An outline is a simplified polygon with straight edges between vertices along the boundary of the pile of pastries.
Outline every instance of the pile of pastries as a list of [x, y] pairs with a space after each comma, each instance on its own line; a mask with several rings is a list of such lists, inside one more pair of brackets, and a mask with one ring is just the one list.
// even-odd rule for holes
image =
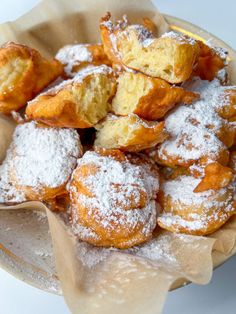
[[130, 24], [126, 16], [121, 20], [114, 22], [108, 12], [100, 21], [101, 44], [77, 44], [61, 47], [54, 59], [48, 60], [33, 48], [10, 42], [0, 47], [0, 113], [13, 116], [17, 123], [10, 146], [0, 169], [0, 204], [15, 204], [27, 201], [43, 201], [54, 210], [63, 211], [68, 215], [72, 229], [79, 239], [97, 246], [125, 249], [149, 240], [161, 228], [174, 232], [198, 235], [206, 235], [218, 229], [236, 212], [235, 189], [236, 154], [236, 86], [228, 86], [227, 69], [228, 56], [225, 50], [172, 31], [156, 37], [156, 27], [151, 20], [144, 18], [141, 24]]

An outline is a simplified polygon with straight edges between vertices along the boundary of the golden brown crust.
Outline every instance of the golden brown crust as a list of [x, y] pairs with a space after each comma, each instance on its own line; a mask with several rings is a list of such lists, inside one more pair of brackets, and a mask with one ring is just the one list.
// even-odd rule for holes
[[12, 111], [18, 110], [24, 106], [26, 102], [30, 100], [51, 82], [61, 75], [63, 70], [62, 66], [58, 60], [48, 60], [42, 57], [40, 53], [34, 49], [26, 46], [10, 42], [0, 48], [0, 74], [1, 78], [0, 81], [0, 112], [8, 114]]
[[204, 169], [204, 176], [194, 190], [194, 192], [202, 192], [213, 189], [214, 190], [218, 190], [222, 188], [226, 187], [229, 185], [233, 178], [233, 170], [228, 167], [223, 166], [216, 162], [215, 163], [211, 163], [207, 165]]
[[[59, 127], [88, 128], [93, 126], [106, 116], [110, 106], [109, 103], [116, 90], [116, 84], [114, 76], [112, 72], [104, 72], [102, 67], [95, 67], [94, 69], [90, 69], [80, 78], [66, 81], [57, 87], [50, 90], [34, 99], [26, 108], [26, 114], [29, 120], [31, 119], [43, 122], [51, 126]], [[110, 68], [104, 66], [105, 71]], [[93, 72], [95, 68], [99, 72]]]
[[170, 155], [164, 148], [161, 153], [160, 155], [159, 150], [157, 153], [156, 160], [159, 164], [170, 167], [174, 167], [179, 166], [187, 168], [196, 163], [196, 162], [201, 166], [203, 166], [209, 163], [209, 161], [212, 161], [212, 159], [222, 165], [227, 165], [229, 160], [229, 152], [225, 147], [221, 147], [218, 151], [214, 156], [214, 158], [207, 156], [203, 156], [197, 160], [193, 159], [184, 160], [184, 159], [179, 156], [175, 155]]
[[222, 165], [217, 162], [213, 162], [206, 165], [201, 166], [196, 164], [191, 167], [187, 168], [177, 166], [176, 168], [162, 167], [160, 170], [163, 176], [167, 180], [173, 180], [181, 176], [192, 176], [199, 179], [200, 181], [196, 187], [195, 186], [194, 192], [202, 192], [213, 189], [214, 190], [218, 190], [222, 188], [226, 187], [230, 184], [233, 179], [234, 168], [232, 164], [233, 160], [233, 156], [231, 153], [231, 161], [227, 167]]
[[[74, 230], [80, 239], [96, 246], [111, 247], [115, 247], [121, 249], [125, 249], [149, 240], [156, 225], [156, 205], [155, 200], [158, 187], [158, 173], [154, 166], [141, 158], [137, 156], [127, 155], [119, 151], [110, 151], [100, 150], [100, 153], [96, 152], [87, 152], [79, 162], [75, 171], [69, 188], [70, 192], [72, 221]], [[151, 189], [149, 192], [139, 183], [149, 179]]]
[[101, 19], [100, 28], [102, 41], [103, 43], [105, 52], [113, 63], [123, 67], [127, 67], [141, 72], [148, 75], [161, 78], [171, 83], [179, 83], [188, 79], [192, 73], [193, 69], [198, 57], [199, 51], [199, 46], [195, 41], [186, 36], [177, 34], [173, 32], [159, 38], [154, 38], [153, 34], [148, 29], [141, 25], [129, 25], [127, 21], [120, 22], [114, 25], [111, 20], [111, 16], [109, 13]]
[[96, 127], [98, 130], [95, 142], [95, 146], [102, 147], [108, 149], [120, 149], [124, 151], [137, 152], [156, 145], [159, 143], [164, 141], [168, 136], [167, 132], [165, 130], [164, 122], [150, 122], [143, 120], [136, 115], [132, 114], [124, 117], [109, 116], [102, 122], [98, 125]]
[[182, 89], [184, 88], [170, 86], [168, 83], [163, 80], [146, 76], [140, 73], [130, 73], [126, 72], [121, 74], [118, 80], [118, 85], [116, 94], [112, 102], [112, 108], [114, 113], [118, 115], [125, 115], [133, 113], [144, 119], [151, 120], [156, 120], [164, 117], [166, 113], [176, 105], [180, 103], [190, 104], [191, 103], [199, 98], [199, 94], [189, 91]]
[[219, 96], [221, 101], [222, 105], [217, 108], [217, 112], [221, 117], [230, 121], [235, 122], [236, 120], [236, 88], [235, 86], [229, 87], [231, 86], [227, 87], [226, 88], [223, 93]]
[[[25, 195], [26, 200], [31, 201], [41, 201], [54, 200], [56, 197], [64, 195], [67, 193], [66, 186], [66, 184], [64, 184], [59, 187], [55, 188], [51, 188], [47, 187], [41, 188], [37, 191], [35, 191], [34, 187], [17, 185], [16, 183], [15, 187]], [[15, 181], [14, 177], [12, 177], [12, 181], [14, 182]]]
[[202, 42], [203, 41], [198, 41], [198, 44], [200, 49], [200, 53], [198, 59], [197, 65], [194, 71], [193, 75], [198, 76], [203, 80], [207, 80], [210, 81], [212, 80], [216, 77], [218, 72], [225, 67], [225, 62], [226, 60], [221, 57], [215, 50], [215, 49], [210, 47]]
[[163, 211], [158, 219], [158, 225], [163, 228], [172, 232], [182, 233], [196, 235], [207, 235], [219, 229], [230, 217], [236, 213], [235, 203], [233, 199], [234, 193], [234, 187], [232, 186], [218, 190], [211, 190], [206, 192], [198, 193], [194, 193], [194, 188], [198, 183], [200, 181], [190, 176], [181, 176], [174, 180], [168, 180], [162, 183], [161, 190], [159, 193], [158, 199], [162, 207]]
[[111, 40], [111, 36], [113, 36], [114, 39], [115, 34], [113, 34], [113, 25], [111, 19], [111, 14], [108, 12], [105, 16], [101, 18], [100, 23], [100, 33], [101, 39], [105, 53], [106, 54], [113, 65], [123, 68], [123, 65], [121, 61], [118, 53], [113, 44]]

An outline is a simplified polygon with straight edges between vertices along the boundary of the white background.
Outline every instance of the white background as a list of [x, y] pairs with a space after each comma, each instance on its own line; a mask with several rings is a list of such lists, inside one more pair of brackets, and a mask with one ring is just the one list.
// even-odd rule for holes
[[[197, 286], [193, 284], [170, 293], [164, 310], [164, 314], [224, 314], [236, 314], [236, 256], [229, 261], [214, 272], [213, 278], [210, 284], [206, 286]], [[236, 0], [197, 0], [193, 1], [187, 0], [156, 0], [160, 11], [172, 15], [185, 19], [206, 29], [219, 37], [236, 49]], [[41, 291], [17, 280], [13, 277], [0, 269], [0, 314], [70, 314], [62, 297], [49, 294]], [[39, 0], [0, 0], [0, 22], [4, 22], [9, 20], [13, 20], [27, 11], [36, 4]]]

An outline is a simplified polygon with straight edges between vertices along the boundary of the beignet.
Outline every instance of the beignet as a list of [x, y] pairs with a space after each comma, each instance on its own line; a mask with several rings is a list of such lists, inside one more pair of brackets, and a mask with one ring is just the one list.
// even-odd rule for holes
[[13, 111], [17, 111], [25, 105], [30, 100], [46, 87], [53, 81], [62, 74], [63, 68], [60, 62], [54, 59], [50, 60], [45, 59], [37, 50], [29, 47], [11, 42], [4, 44], [0, 49], [0, 113], [9, 114]]
[[108, 149], [120, 149], [124, 151], [137, 152], [147, 148], [152, 147], [159, 143], [163, 142], [168, 136], [167, 132], [165, 130], [164, 122], [152, 122], [144, 120], [135, 115], [136, 114], [132, 114], [122, 117], [118, 117], [113, 115], [107, 116], [107, 118], [98, 125], [96, 126], [97, 130], [96, 139], [94, 144], [96, 146]]
[[71, 80], [67, 80], [40, 95], [28, 104], [26, 111], [26, 115], [28, 119], [33, 120], [40, 121], [48, 125], [56, 127], [87, 128], [92, 127], [105, 117], [110, 109], [110, 102], [116, 90], [116, 81], [112, 69], [104, 65], [97, 67], [91, 67], [80, 72]]
[[146, 241], [152, 237], [152, 233], [156, 226], [158, 206], [156, 200], [159, 184], [158, 172], [153, 164], [144, 160], [140, 157], [131, 154], [126, 155], [119, 151], [108, 151], [100, 150], [96, 152], [92, 151], [86, 152], [83, 157], [79, 160], [70, 184], [71, 214], [74, 230], [80, 239], [94, 245], [106, 247], [114, 247], [122, 249], [128, 248]]

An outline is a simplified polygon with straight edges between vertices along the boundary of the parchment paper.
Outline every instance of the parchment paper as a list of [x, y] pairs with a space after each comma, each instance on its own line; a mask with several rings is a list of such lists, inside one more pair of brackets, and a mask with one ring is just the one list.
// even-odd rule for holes
[[[161, 313], [169, 289], [178, 282], [184, 280], [200, 284], [207, 284], [211, 279], [213, 264], [213, 259], [229, 256], [235, 246], [236, 238], [236, 215], [218, 231], [208, 237], [200, 237], [174, 234], [159, 230], [152, 241], [139, 247], [124, 251], [96, 248], [77, 240], [70, 231], [66, 224], [62, 214], [57, 214], [46, 208], [52, 238], [57, 270], [65, 300], [73, 314], [95, 314], [120, 313], [154, 314]], [[0, 43], [11, 40], [33, 46], [46, 55], [51, 56], [63, 45], [78, 42], [95, 42], [99, 41], [98, 22], [101, 16], [107, 11], [111, 11], [114, 18], [119, 18], [126, 13], [132, 22], [140, 22], [142, 17], [149, 17], [157, 24], [159, 35], [167, 30], [168, 26], [151, 2], [147, 0], [124, 0], [120, 1], [108, 0], [45, 0], [30, 12], [13, 23], [6, 23], [0, 27]], [[5, 157], [6, 149], [10, 142], [14, 124], [10, 119], [0, 117], [0, 161]], [[232, 83], [236, 83], [236, 72], [233, 63], [230, 70]], [[43, 209], [37, 202], [31, 202], [30, 208]], [[26, 203], [8, 208], [26, 208]]]

